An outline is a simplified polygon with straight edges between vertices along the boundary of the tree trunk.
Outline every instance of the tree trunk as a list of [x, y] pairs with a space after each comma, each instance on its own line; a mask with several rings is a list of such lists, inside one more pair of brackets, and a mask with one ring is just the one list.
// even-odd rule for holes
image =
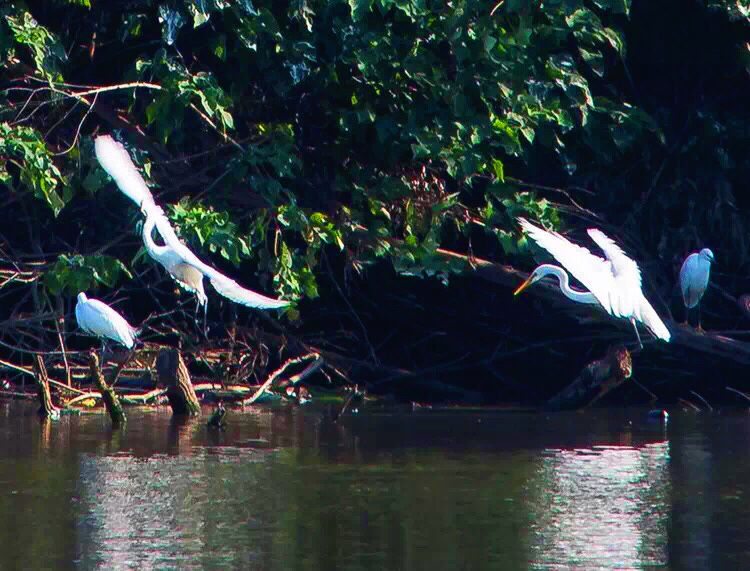
[[630, 377], [632, 373], [632, 360], [629, 352], [623, 345], [611, 347], [604, 358], [592, 362], [585, 367], [574, 381], [547, 402], [544, 409], [553, 411], [584, 408], [592, 404]]
[[90, 374], [91, 378], [101, 393], [106, 409], [112, 421], [113, 426], [117, 427], [125, 423], [126, 419], [124, 411], [118, 397], [113, 389], [106, 384], [99, 362], [98, 357], [94, 351], [92, 351], [89, 358]]
[[200, 405], [195, 392], [185, 363], [179, 351], [175, 349], [161, 349], [158, 354], [156, 364], [159, 383], [165, 385], [167, 389], [167, 395], [174, 414], [179, 415], [200, 415]]
[[40, 406], [38, 412], [43, 418], [56, 419], [60, 417], [60, 409], [53, 404], [50, 391], [47, 371], [41, 356], [37, 354], [34, 357], [34, 375], [37, 383]]

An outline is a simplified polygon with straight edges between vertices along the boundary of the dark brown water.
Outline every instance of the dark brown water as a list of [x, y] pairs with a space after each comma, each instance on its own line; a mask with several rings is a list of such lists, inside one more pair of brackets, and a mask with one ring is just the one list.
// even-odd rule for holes
[[104, 416], [63, 417], [59, 422], [40, 424], [31, 405], [1, 402], [0, 419], [0, 569], [440, 569], [697, 568], [749, 568], [750, 559], [750, 418], [745, 414], [672, 414], [667, 424], [649, 421], [644, 410], [601, 410], [583, 414], [545, 415], [422, 411], [362, 412], [333, 423], [328, 409], [279, 407], [230, 412], [224, 433], [205, 428], [205, 419], [175, 422], [167, 411], [131, 411], [125, 429], [113, 432]]

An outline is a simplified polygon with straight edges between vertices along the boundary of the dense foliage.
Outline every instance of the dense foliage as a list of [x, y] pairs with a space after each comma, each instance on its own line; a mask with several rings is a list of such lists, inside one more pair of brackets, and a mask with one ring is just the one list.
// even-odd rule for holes
[[[0, 111], [0, 182], [4, 185], [1, 235], [5, 299], [15, 318], [5, 322], [18, 336], [19, 312], [71, 309], [71, 297], [80, 290], [122, 288], [131, 298], [164, 276], [144, 260], [135, 229], [139, 214], [115, 189], [94, 159], [92, 134], [112, 131], [129, 147], [185, 241], [249, 286], [299, 301], [286, 321], [304, 332], [306, 307], [316, 316], [310, 326], [349, 329], [375, 362], [374, 341], [384, 309], [364, 325], [336, 277], [386, 280], [381, 288], [417, 298], [426, 288], [397, 275], [441, 278], [472, 270], [440, 249], [523, 265], [526, 246], [513, 221], [521, 213], [553, 227], [582, 220], [613, 231], [643, 262], [648, 282], [668, 304], [675, 272], [686, 252], [706, 244], [713, 248], [723, 272], [722, 285], [739, 295], [749, 260], [747, 200], [738, 190], [748, 178], [746, 91], [750, 61], [747, 5], [726, 0], [630, 4], [629, 0], [472, 1], [319, 0], [123, 0], [118, 2], [61, 1], [9, 2], [0, 7], [0, 53], [3, 102]], [[343, 303], [352, 313], [346, 322], [322, 323], [319, 314]], [[158, 302], [142, 298], [132, 311], [144, 317]], [[733, 312], [710, 301], [717, 322]], [[443, 303], [439, 293], [424, 306]], [[372, 268], [387, 263], [396, 273]]]

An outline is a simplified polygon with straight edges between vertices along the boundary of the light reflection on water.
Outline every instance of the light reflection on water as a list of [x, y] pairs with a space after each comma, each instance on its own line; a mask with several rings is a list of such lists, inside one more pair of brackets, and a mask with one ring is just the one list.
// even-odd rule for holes
[[534, 513], [532, 560], [540, 565], [579, 566], [587, 568], [616, 567], [636, 567], [667, 564], [666, 536], [668, 519], [669, 483], [668, 472], [669, 450], [667, 441], [639, 447], [598, 447], [582, 450], [558, 450], [544, 455], [538, 473], [529, 484], [530, 492], [539, 494], [531, 508]]
[[57, 423], [39, 423], [30, 405], [0, 402], [0, 568], [79, 568], [90, 569], [171, 568], [328, 569], [541, 569], [674, 567], [685, 568], [746, 568], [750, 562], [750, 459], [750, 421], [745, 415], [672, 415], [668, 426], [646, 421], [646, 411], [595, 411], [584, 414], [533, 415], [529, 414], [402, 412], [363, 414], [332, 423], [332, 409], [283, 407], [230, 412], [226, 432], [208, 430], [204, 419], [172, 420], [168, 411], [131, 411], [126, 429], [113, 431], [103, 416], [65, 417]]

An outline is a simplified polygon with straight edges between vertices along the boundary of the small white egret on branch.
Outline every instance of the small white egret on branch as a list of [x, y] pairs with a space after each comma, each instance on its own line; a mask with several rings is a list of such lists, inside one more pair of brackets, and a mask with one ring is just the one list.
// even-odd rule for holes
[[[670, 341], [670, 332], [643, 294], [641, 287], [641, 274], [636, 262], [631, 259], [610, 239], [598, 229], [589, 229], [588, 234], [606, 255], [606, 260], [594, 255], [587, 249], [571, 242], [558, 233], [542, 229], [519, 217], [519, 223], [528, 235], [541, 247], [549, 252], [565, 269], [551, 264], [539, 265], [514, 293], [518, 294], [527, 287], [547, 275], [555, 276], [558, 280], [561, 292], [570, 299], [579, 303], [598, 304], [612, 316], [629, 320], [633, 325], [640, 344], [640, 337], [635, 321], [643, 323], [656, 337], [665, 341]], [[590, 291], [585, 292], [571, 289], [568, 276], [567, 270]]]
[[686, 308], [685, 318], [687, 323], [689, 309], [698, 306], [698, 331], [702, 330], [700, 322], [700, 302], [707, 288], [709, 280], [711, 265], [714, 260], [714, 255], [710, 249], [705, 248], [698, 252], [691, 253], [684, 261], [680, 271], [679, 278], [684, 304]]
[[[95, 144], [96, 156], [101, 165], [115, 181], [122, 192], [136, 203], [146, 217], [142, 233], [144, 244], [149, 255], [163, 266], [181, 287], [195, 294], [200, 305], [207, 307], [207, 298], [203, 285], [203, 276], [207, 276], [218, 293], [234, 302], [250, 307], [262, 309], [276, 309], [288, 306], [288, 301], [271, 298], [242, 287], [238, 283], [202, 262], [186, 245], [179, 240], [163, 210], [155, 204], [153, 197], [145, 182], [124, 147], [107, 135], [96, 137]], [[165, 245], [157, 245], [153, 239], [154, 226], [158, 231]]]
[[77, 295], [77, 303], [75, 309], [76, 320], [79, 327], [84, 331], [103, 340], [110, 339], [121, 344], [130, 350], [134, 346], [137, 330], [133, 327], [116, 311], [98, 299], [90, 299], [82, 292]]

